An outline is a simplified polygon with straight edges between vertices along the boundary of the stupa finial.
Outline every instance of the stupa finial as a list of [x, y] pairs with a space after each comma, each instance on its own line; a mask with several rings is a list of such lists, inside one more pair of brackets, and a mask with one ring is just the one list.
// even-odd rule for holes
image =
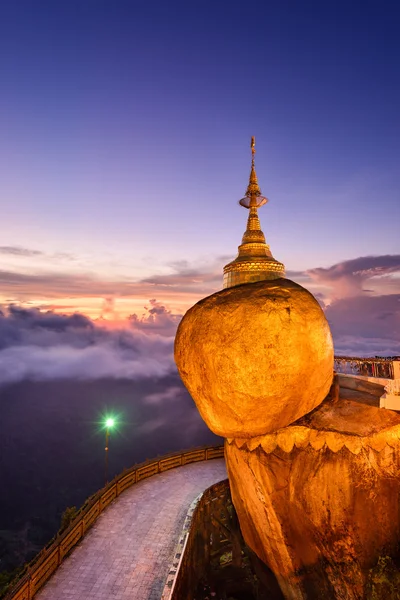
[[259, 188], [258, 180], [255, 168], [255, 155], [256, 151], [255, 146], [255, 136], [252, 136], [250, 146], [252, 155], [250, 176], [249, 177], [249, 181], [244, 198], [239, 201], [241, 205], [245, 207], [245, 208], [256, 207], [258, 208], [267, 202], [266, 198], [262, 196], [260, 186]]
[[249, 209], [249, 213], [246, 230], [242, 239], [242, 244], [238, 247], [239, 253], [236, 259], [224, 267], [224, 288], [246, 283], [269, 279], [275, 279], [284, 276], [284, 265], [274, 259], [261, 228], [257, 209], [268, 202], [267, 198], [262, 196], [255, 168], [255, 137], [251, 136], [251, 146], [252, 155], [250, 176], [245, 196], [238, 202], [244, 207]]

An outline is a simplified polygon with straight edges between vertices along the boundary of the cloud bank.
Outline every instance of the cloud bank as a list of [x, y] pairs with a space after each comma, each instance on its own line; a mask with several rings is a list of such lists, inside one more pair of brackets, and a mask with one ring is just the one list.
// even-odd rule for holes
[[328, 268], [316, 268], [306, 272], [316, 284], [320, 284], [325, 291], [322, 295], [322, 304], [326, 303], [325, 310], [326, 316], [330, 324], [335, 345], [335, 353], [339, 355], [369, 356], [400, 355], [400, 255], [387, 255], [361, 257], [336, 264]]
[[[383, 256], [371, 256], [361, 257], [336, 264], [328, 268], [314, 268], [306, 272], [314, 281], [330, 288], [333, 292], [333, 299], [340, 299], [360, 295], [364, 292], [373, 291], [364, 288], [365, 284], [369, 283], [376, 286], [393, 283], [389, 276], [395, 273], [400, 273], [400, 255], [385, 255]], [[397, 286], [398, 292], [400, 287], [400, 281], [398, 281]]]
[[[43, 380], [68, 378], [77, 379], [123, 378], [138, 379], [149, 377], [163, 377], [175, 371], [173, 356], [173, 335], [171, 335], [171, 322], [176, 329], [178, 315], [172, 315], [163, 305], [152, 299], [146, 316], [131, 318], [127, 323], [127, 328], [113, 329], [105, 327], [101, 321], [95, 322], [81, 314], [66, 315], [12, 306], [0, 314], [0, 384], [13, 383], [24, 379]], [[145, 331], [147, 324], [150, 331]]]
[[182, 317], [182, 314], [174, 314], [165, 306], [155, 299], [149, 299], [149, 306], [144, 307], [147, 312], [139, 318], [137, 314], [133, 314], [128, 318], [135, 330], [173, 336], [175, 335], [177, 327]]

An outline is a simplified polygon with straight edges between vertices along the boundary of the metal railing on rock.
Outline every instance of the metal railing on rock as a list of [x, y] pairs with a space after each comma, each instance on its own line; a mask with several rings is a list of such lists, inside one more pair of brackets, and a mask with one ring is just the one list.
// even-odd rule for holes
[[387, 379], [393, 379], [399, 376], [397, 374], [397, 370], [400, 374], [400, 361], [398, 357], [383, 358], [379, 357], [367, 358], [347, 356], [334, 356], [334, 367], [337, 372], [341, 374]]
[[30, 562], [22, 573], [20, 578], [7, 593], [4, 600], [31, 600], [57, 569], [63, 560], [80, 541], [102, 512], [108, 505], [130, 486], [144, 479], [173, 468], [195, 462], [224, 457], [224, 446], [211, 446], [171, 454], [136, 465], [124, 471], [106, 486], [88, 499], [80, 509], [73, 521], [67, 529], [58, 535]]

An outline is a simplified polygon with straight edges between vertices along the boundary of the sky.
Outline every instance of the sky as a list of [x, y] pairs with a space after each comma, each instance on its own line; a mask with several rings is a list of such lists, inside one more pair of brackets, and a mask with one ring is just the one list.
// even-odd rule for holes
[[[271, 201], [259, 211], [262, 227], [275, 258], [286, 265], [287, 275], [314, 293], [325, 310], [333, 331], [336, 353], [357, 355], [400, 354], [400, 57], [400, 8], [393, 2], [204, 1], [68, 0], [13, 1], [0, 4], [0, 196], [1, 218], [0, 257], [0, 345], [0, 384], [29, 376], [56, 377], [59, 370], [78, 377], [98, 371], [102, 363], [108, 375], [136, 377], [145, 362], [148, 372], [173, 370], [172, 341], [180, 317], [195, 301], [222, 288], [222, 266], [235, 257], [248, 214], [237, 202], [245, 193], [250, 167], [250, 136], [256, 135], [256, 166], [261, 190]], [[124, 335], [134, 347], [138, 365], [133, 366]], [[96, 337], [82, 342], [82, 330]], [[161, 360], [148, 362], [153, 352]]]

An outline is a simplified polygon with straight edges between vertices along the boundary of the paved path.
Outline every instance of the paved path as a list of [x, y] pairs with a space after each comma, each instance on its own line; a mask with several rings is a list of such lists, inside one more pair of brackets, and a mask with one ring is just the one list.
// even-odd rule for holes
[[40, 600], [160, 600], [161, 595], [188, 508], [197, 495], [213, 484], [227, 477], [224, 459], [213, 459], [176, 468], [135, 484], [127, 490], [103, 512], [82, 541], [62, 564], [46, 585], [34, 598]]
[[[348, 400], [361, 403], [379, 408], [380, 404], [380, 397], [384, 392], [384, 386], [379, 386], [375, 383], [363, 382], [364, 389], [363, 391], [344, 388], [340, 386], [340, 399]], [[371, 391], [369, 394], [367, 390]]]

